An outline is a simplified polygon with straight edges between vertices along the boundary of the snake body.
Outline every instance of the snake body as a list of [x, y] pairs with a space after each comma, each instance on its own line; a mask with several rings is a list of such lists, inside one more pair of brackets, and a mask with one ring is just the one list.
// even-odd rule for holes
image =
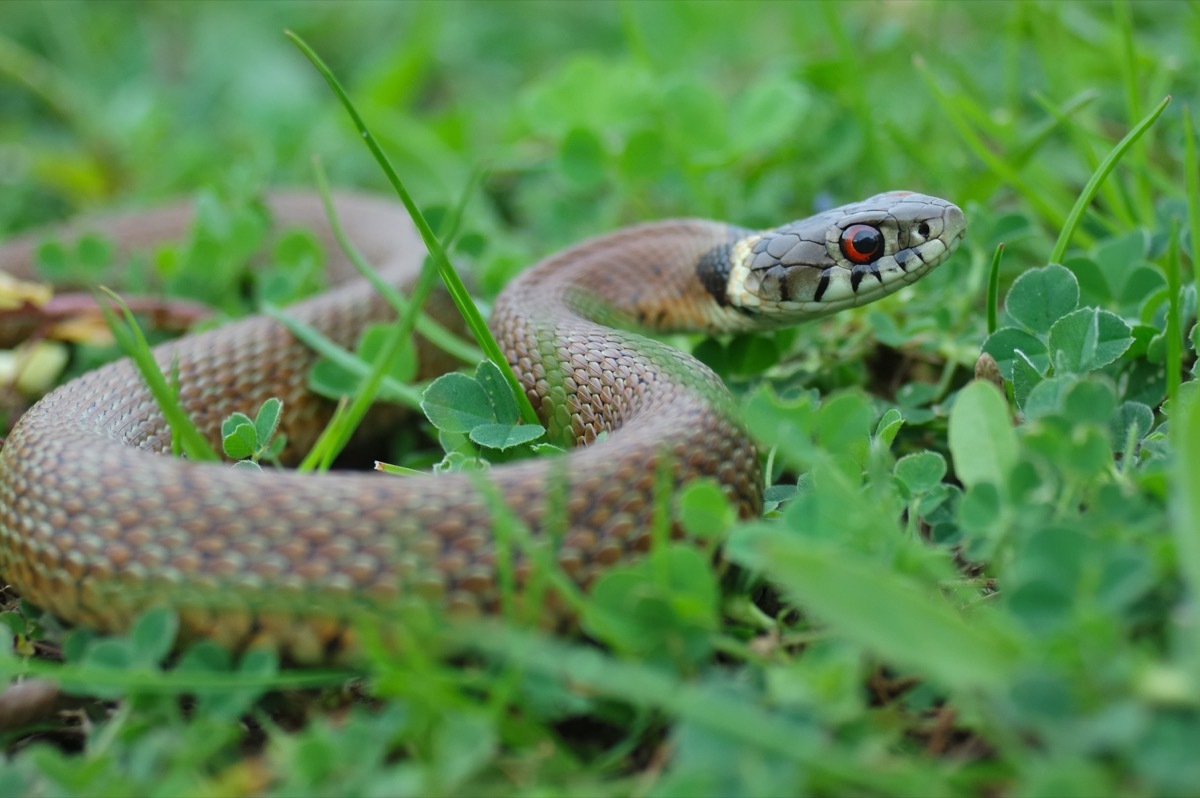
[[[170, 431], [139, 375], [127, 359], [109, 364], [56, 389], [23, 415], [0, 454], [0, 573], [21, 595], [70, 622], [108, 630], [124, 629], [142, 608], [167, 600], [180, 607], [183, 632], [233, 645], [272, 644], [298, 660], [334, 659], [354, 650], [355, 636], [339, 606], [386, 608], [416, 596], [459, 612], [491, 611], [497, 605], [497, 509], [512, 515], [536, 542], [548, 540], [564, 572], [581, 585], [647, 547], [661, 478], [677, 486], [704, 475], [718, 480], [742, 517], [760, 512], [761, 490], [757, 449], [730, 414], [730, 396], [712, 371], [674, 348], [607, 325], [614, 319], [652, 330], [741, 330], [788, 324], [873, 300], [915, 280], [948, 258], [965, 231], [962, 212], [947, 201], [895, 191], [762, 233], [701, 219], [665, 221], [631, 227], [573, 246], [525, 271], [496, 300], [490, 326], [551, 433], [578, 444], [566, 455], [495, 467], [482, 477], [459, 474], [404, 478], [350, 472], [311, 477], [274, 469], [258, 473], [169, 457]], [[181, 402], [214, 445], [230, 412], [252, 413], [271, 395], [285, 403], [281, 429], [297, 447], [310, 444], [331, 409], [305, 388], [314, 355], [274, 319], [254, 317], [156, 348], [161, 367], [178, 369]], [[354, 195], [340, 195], [336, 204], [353, 240], [397, 287], [413, 281], [424, 251], [398, 205]], [[387, 308], [362, 281], [352, 280], [288, 310], [345, 347], [353, 344], [365, 324], [388, 317]], [[188, 212], [173, 209], [103, 222], [123, 250], [186, 230]], [[309, 226], [329, 238], [316, 197], [276, 194], [267, 202], [278, 221]], [[0, 266], [21, 271], [33, 245], [26, 239], [0, 248]], [[524, 585], [534, 561], [515, 545], [514, 580]]]

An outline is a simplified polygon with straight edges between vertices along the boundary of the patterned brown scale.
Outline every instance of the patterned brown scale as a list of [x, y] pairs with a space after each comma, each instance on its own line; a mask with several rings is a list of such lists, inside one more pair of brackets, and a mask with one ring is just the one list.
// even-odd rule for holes
[[[314, 478], [280, 470], [255, 473], [168, 457], [169, 430], [133, 367], [124, 360], [91, 372], [48, 395], [23, 417], [0, 455], [0, 574], [24, 596], [68, 620], [105, 629], [123, 629], [144, 607], [168, 601], [180, 608], [185, 638], [209, 636], [229, 646], [273, 645], [299, 661], [353, 656], [356, 644], [339, 601], [384, 612], [415, 597], [466, 613], [494, 610], [498, 602], [492, 520], [500, 501], [537, 541], [559, 540], [558, 561], [581, 586], [646, 547], [661, 467], [675, 486], [700, 476], [716, 476], [743, 518], [760, 511], [761, 489], [756, 448], [730, 416], [731, 399], [715, 375], [693, 359], [665, 345], [608, 324], [628, 320], [667, 330], [736, 330], [784, 323], [764, 312], [756, 288], [771, 302], [797, 293], [799, 282], [775, 268], [802, 268], [809, 300], [829, 273], [852, 271], [829, 246], [849, 219], [886, 226], [890, 263], [921, 262], [925, 271], [946, 259], [964, 233], [961, 211], [940, 199], [894, 192], [765, 233], [699, 220], [666, 221], [623, 229], [557, 253], [520, 276], [496, 301], [490, 325], [544, 420], [556, 436], [578, 446], [564, 456], [493, 468], [484, 478], [455, 475], [403, 478], [341, 472]], [[314, 355], [269, 317], [254, 317], [157, 348], [160, 365], [179, 364], [181, 400], [203, 432], [217, 445], [221, 421], [233, 411], [251, 413], [273, 394], [284, 399], [283, 427], [292, 457], [312, 444], [331, 408], [304, 389]], [[397, 286], [412, 282], [424, 254], [401, 208], [389, 202], [343, 193], [335, 202], [356, 246]], [[383, 304], [363, 282], [353, 279], [288, 311], [345, 346], [352, 346], [364, 324], [389, 316]], [[182, 234], [191, 218], [188, 208], [175, 207], [72, 227], [68, 234], [99, 227], [127, 252]], [[318, 199], [305, 194], [277, 194], [266, 202], [278, 222], [313, 229], [336, 254]], [[825, 290], [843, 306], [879, 297], [915, 279], [911, 270], [879, 268], [880, 281], [862, 281], [864, 295], [847, 303], [849, 276]], [[39, 237], [29, 236], [0, 247], [0, 267], [27, 276]], [[444, 370], [446, 359], [422, 343], [418, 356], [426, 374]], [[816, 301], [805, 311], [788, 311], [787, 324], [830, 311]], [[517, 549], [516, 573], [523, 584], [532, 565]], [[350, 269], [334, 254], [331, 271], [342, 280]], [[543, 601], [548, 613], [566, 612], [553, 594]], [[760, 270], [759, 256], [775, 259]]]

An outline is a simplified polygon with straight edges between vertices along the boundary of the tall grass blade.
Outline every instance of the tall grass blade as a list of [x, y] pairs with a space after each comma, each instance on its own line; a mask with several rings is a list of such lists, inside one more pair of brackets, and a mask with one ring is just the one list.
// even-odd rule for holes
[[1167, 95], [1153, 111], [1139, 122], [1113, 149], [1105, 158], [1085, 186], [1068, 215], [1048, 261], [1050, 263], [1061, 263], [1071, 239], [1082, 220], [1083, 215], [1101, 185], [1122, 157], [1149, 128], [1170, 103], [1171, 97]]

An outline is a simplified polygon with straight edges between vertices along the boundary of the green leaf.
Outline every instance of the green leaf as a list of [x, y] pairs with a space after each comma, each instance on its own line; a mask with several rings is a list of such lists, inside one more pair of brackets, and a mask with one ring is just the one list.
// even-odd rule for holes
[[778, 484], [767, 487], [764, 491], [763, 498], [766, 512], [772, 509], [782, 503], [791, 499], [797, 495], [799, 489], [796, 484]]
[[443, 718], [435, 730], [432, 739], [438, 787], [447, 793], [456, 793], [467, 780], [490, 761], [499, 746], [499, 740], [492, 721], [487, 714], [460, 711]]
[[982, 351], [992, 356], [996, 361], [1002, 375], [1007, 379], [1014, 380], [1014, 362], [1021, 357], [1034, 367], [1035, 371], [1044, 372], [1049, 366], [1050, 362], [1045, 344], [1032, 334], [1014, 327], [1005, 327], [997, 330], [989, 336], [982, 347]]
[[157, 607], [146, 611], [139, 616], [129, 633], [132, 654], [139, 664], [149, 667], [159, 665], [173, 647], [179, 626], [178, 615], [172, 610], [165, 607]]
[[1069, 446], [1060, 448], [1059, 454], [1062, 459], [1062, 464], [1065, 470], [1076, 475], [1082, 480], [1094, 479], [1109, 469], [1112, 463], [1112, 443], [1107, 435], [1108, 427], [1107, 423], [1102, 427], [1092, 424], [1081, 425], [1075, 429], [1071, 437]]
[[890, 449], [898, 432], [904, 423], [904, 417], [897, 408], [889, 408], [880, 419], [876, 427], [875, 439], [884, 449]]
[[1014, 397], [1019, 407], [1024, 411], [1028, 397], [1033, 388], [1041, 382], [1044, 377], [1043, 373], [1036, 368], [1022, 352], [1016, 352], [1012, 364], [1012, 380]]
[[1015, 280], [1006, 297], [1005, 306], [1008, 315], [1030, 331], [1041, 334], [1047, 333], [1056, 321], [1076, 308], [1079, 300], [1079, 284], [1071, 271], [1057, 263], [1026, 271]]
[[996, 485], [990, 482], [980, 482], [970, 487], [965, 493], [959, 505], [958, 515], [963, 527], [975, 533], [985, 533], [991, 530], [1000, 518], [1002, 509], [1000, 495]]
[[[470, 440], [482, 446], [503, 451], [514, 447], [533, 442], [545, 434], [545, 428], [539, 425], [519, 425], [512, 423], [484, 423], [471, 428], [468, 433]], [[503, 385], [507, 390], [507, 383]]]
[[1123, 235], [1107, 239], [1094, 247], [1094, 261], [1102, 274], [1112, 296], [1119, 301], [1127, 294], [1127, 287], [1134, 265], [1145, 258], [1147, 250], [1147, 236], [1143, 229], [1134, 229]]
[[500, 369], [488, 359], [479, 363], [476, 369], [475, 376], [476, 381], [481, 385], [492, 405], [495, 419], [502, 424], [516, 424], [519, 418], [519, 410], [512, 390]]
[[625, 177], [636, 183], [651, 182], [662, 176], [667, 165], [665, 157], [666, 147], [662, 135], [658, 130], [652, 128], [637, 131], [626, 139], [625, 148], [620, 159], [620, 169]]
[[1006, 594], [1004, 602], [1012, 617], [1019, 621], [1035, 634], [1046, 635], [1066, 627], [1073, 622], [1074, 591], [1059, 578], [1049, 579], [1039, 578], [1017, 584]]
[[13, 611], [0, 612], [0, 625], [8, 629], [8, 634], [11, 636], [23, 635], [27, 633], [27, 624], [23, 616]]
[[273, 248], [272, 268], [256, 272], [256, 296], [259, 302], [286, 305], [318, 292], [323, 287], [321, 278], [324, 259], [321, 246], [313, 234], [306, 230], [290, 230], [282, 235]]
[[1071, 386], [1063, 398], [1063, 411], [1074, 423], [1091, 422], [1105, 426], [1109, 425], [1116, 411], [1116, 396], [1113, 388], [1106, 380], [1093, 378], [1082, 380]]
[[271, 440], [278, 428], [282, 407], [282, 401], [274, 396], [265, 401], [256, 416], [254, 422], [254, 427], [257, 434], [258, 446], [261, 447]]
[[239, 412], [232, 412], [222, 421], [222, 436], [226, 437], [232, 434], [239, 426], [248, 425], [253, 427], [254, 423], [246, 414]]
[[1018, 446], [1007, 403], [993, 384], [977, 380], [964, 387], [958, 394], [950, 414], [949, 425], [949, 444], [957, 476], [968, 487], [983, 482], [990, 482], [998, 487], [1005, 484], [1008, 474], [1017, 459]]
[[737, 520], [737, 515], [720, 486], [713, 480], [706, 479], [690, 482], [683, 490], [679, 498], [679, 512], [680, 522], [688, 534], [703, 539], [723, 537]]
[[841, 546], [796, 538], [777, 526], [758, 524], [735, 531], [726, 550], [732, 561], [763, 572], [799, 604], [829, 625], [835, 632], [874, 651], [888, 662], [954, 688], [1001, 688], [1011, 677], [1020, 659], [1020, 640], [990, 612], [975, 612], [966, 618], [933, 588], [901, 574], [884, 564], [853, 554]]
[[865, 463], [869, 446], [871, 425], [874, 420], [874, 412], [867, 397], [859, 391], [850, 391], [833, 396], [825, 400], [817, 414], [816, 427], [816, 438], [820, 445], [829, 451], [850, 457], [860, 464]]
[[927, 492], [934, 489], [939, 484], [946, 473], [947, 467], [945, 460], [941, 455], [935, 452], [927, 451], [904, 456], [896, 462], [894, 470], [896, 477], [914, 494]]
[[66, 276], [69, 261], [66, 249], [61, 242], [54, 240], [47, 240], [38, 245], [36, 256], [36, 261], [40, 272], [44, 274], [53, 281], [63, 280]]
[[175, 670], [185, 673], [226, 673], [230, 671], [232, 666], [232, 659], [228, 650], [213, 641], [203, 640], [191, 646], [181, 655], [175, 666]]
[[1058, 414], [1063, 411], [1065, 398], [1071, 388], [1078, 381], [1072, 376], [1045, 378], [1031, 389], [1023, 409], [1027, 422], [1050, 415]]
[[728, 145], [727, 110], [722, 99], [707, 84], [694, 79], [675, 86], [666, 93], [665, 106], [671, 131], [678, 140], [681, 151], [689, 152], [697, 162], [712, 162], [724, 156]]
[[84, 664], [93, 667], [122, 671], [126, 671], [135, 667], [138, 663], [127, 640], [116, 638], [104, 638], [93, 642], [88, 648], [83, 660]]
[[107, 237], [88, 232], [79, 238], [77, 246], [77, 253], [80, 264], [90, 273], [95, 274], [113, 262], [113, 254], [112, 245]]
[[1111, 312], [1093, 308], [1082, 308], [1060, 319], [1052, 326], [1049, 336], [1049, 348], [1055, 372], [1083, 373], [1101, 368], [1118, 359], [1133, 343], [1132, 330], [1126, 322]]
[[1135, 267], [1130, 270], [1124, 292], [1118, 298], [1119, 305], [1122, 309], [1129, 308], [1143, 311], [1148, 307], [1153, 308], [1157, 301], [1165, 301], [1168, 294], [1166, 280], [1161, 270], [1150, 264], [1143, 264]]
[[236, 427], [233, 432], [223, 438], [223, 450], [228, 457], [235, 460], [244, 460], [251, 457], [257, 452], [259, 444], [257, 433], [254, 426], [249, 423], [243, 423]]
[[777, 446], [781, 456], [790, 464], [803, 467], [817, 452], [811, 441], [812, 430], [816, 421], [817, 409], [811, 396], [806, 394], [793, 399], [781, 399], [768, 385], [763, 385], [749, 397], [745, 404], [743, 416], [752, 435], [765, 446]]
[[1080, 300], [1082, 304], [1087, 305], [1106, 306], [1113, 300], [1112, 290], [1105, 276], [1095, 261], [1089, 258], [1081, 257], [1074, 257], [1065, 259], [1064, 265], [1072, 271], [1076, 278], [1080, 288]]
[[1132, 429], [1134, 443], [1139, 442], [1148, 435], [1153, 426], [1154, 418], [1153, 411], [1147, 405], [1137, 402], [1127, 401], [1122, 403], [1118, 411], [1112, 419], [1112, 435], [1115, 447], [1123, 447]]
[[432, 424], [439, 429], [448, 432], [468, 433], [477, 426], [496, 423], [495, 413], [489, 397], [479, 382], [469, 376], [457, 372], [444, 375], [433, 381], [422, 395], [421, 408]]
[[736, 336], [731, 340], [727, 349], [727, 355], [731, 373], [738, 376], [752, 376], [760, 374], [779, 362], [781, 353], [775, 337], [761, 334], [744, 334]]
[[559, 153], [559, 166], [564, 176], [577, 187], [584, 190], [594, 189], [604, 182], [607, 172], [607, 156], [601, 141], [590, 129], [579, 127], [571, 129], [563, 139]]
[[812, 98], [806, 87], [787, 74], [775, 73], [751, 82], [745, 90], [736, 94], [730, 118], [741, 120], [753, 120], [752, 124], [733, 125], [729, 131], [734, 147], [744, 153], [772, 149], [783, 145], [794, 135], [812, 104]]
[[[387, 324], [374, 324], [367, 327], [361, 335], [356, 352], [364, 362], [373, 363], [384, 352], [395, 325]], [[396, 355], [391, 361], [385, 372], [386, 376], [398, 382], [406, 383], [412, 381], [416, 374], [417, 368], [415, 348], [410, 341], [402, 345]]]
[[693, 546], [672, 544], [655, 550], [643, 560], [628, 566], [611, 570], [600, 577], [583, 612], [583, 622], [586, 629], [618, 650], [648, 658], [683, 664], [703, 661], [711, 652], [711, 637], [718, 620], [718, 592], [716, 580], [708, 560]]

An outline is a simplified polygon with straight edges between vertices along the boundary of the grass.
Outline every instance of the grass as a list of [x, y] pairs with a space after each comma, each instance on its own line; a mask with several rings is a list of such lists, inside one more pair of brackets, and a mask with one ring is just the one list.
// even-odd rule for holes
[[[1190, 795], [1200, 783], [1200, 644], [1194, 612], [1200, 581], [1195, 243], [1200, 215], [1194, 132], [1200, 19], [1189, 5], [1123, 2], [1022, 4], [809, 4], [652, 4], [323, 6], [6, 4], [0, 46], [6, 191], [0, 193], [0, 229], [16, 231], [78, 212], [143, 204], [204, 190], [196, 234], [125, 269], [120, 285], [142, 288], [157, 279], [228, 314], [250, 309], [239, 265], [263, 240], [252, 197], [267, 185], [311, 182], [311, 156], [318, 152], [336, 184], [388, 187], [320, 77], [282, 35], [291, 28], [328, 61], [412, 195], [429, 217], [452, 215], [479, 165], [490, 168], [463, 218], [454, 259], [470, 263], [484, 301], [527, 263], [579, 238], [645, 219], [690, 214], [763, 227], [892, 187], [946, 195], [967, 211], [969, 238], [951, 263], [894, 299], [799, 329], [720, 340], [678, 339], [725, 375], [770, 463], [769, 517], [736, 524], [703, 484], [672, 498], [692, 533], [723, 541], [726, 565], [713, 566], [697, 547], [670, 543], [573, 600], [582, 608], [580, 634], [555, 637], [522, 624], [519, 610], [474, 626], [443, 626], [417, 606], [390, 630], [364, 626], [369, 659], [357, 672], [286, 670], [260, 652], [237, 659], [206, 643], [173, 653], [174, 616], [151, 612], [125, 637], [67, 634], [27, 605], [2, 614], [17, 643], [0, 661], [5, 675], [57, 680], [72, 712], [9, 725], [0, 776], [2, 794], [517, 794]], [[291, 240], [253, 299], [283, 305], [312, 253]], [[89, 241], [48, 257], [59, 275], [103, 265], [104, 249]], [[1005, 392], [971, 378], [981, 351], [995, 359]], [[73, 356], [74, 371], [100, 356], [86, 345]], [[61, 663], [32, 654], [62, 649]]]

